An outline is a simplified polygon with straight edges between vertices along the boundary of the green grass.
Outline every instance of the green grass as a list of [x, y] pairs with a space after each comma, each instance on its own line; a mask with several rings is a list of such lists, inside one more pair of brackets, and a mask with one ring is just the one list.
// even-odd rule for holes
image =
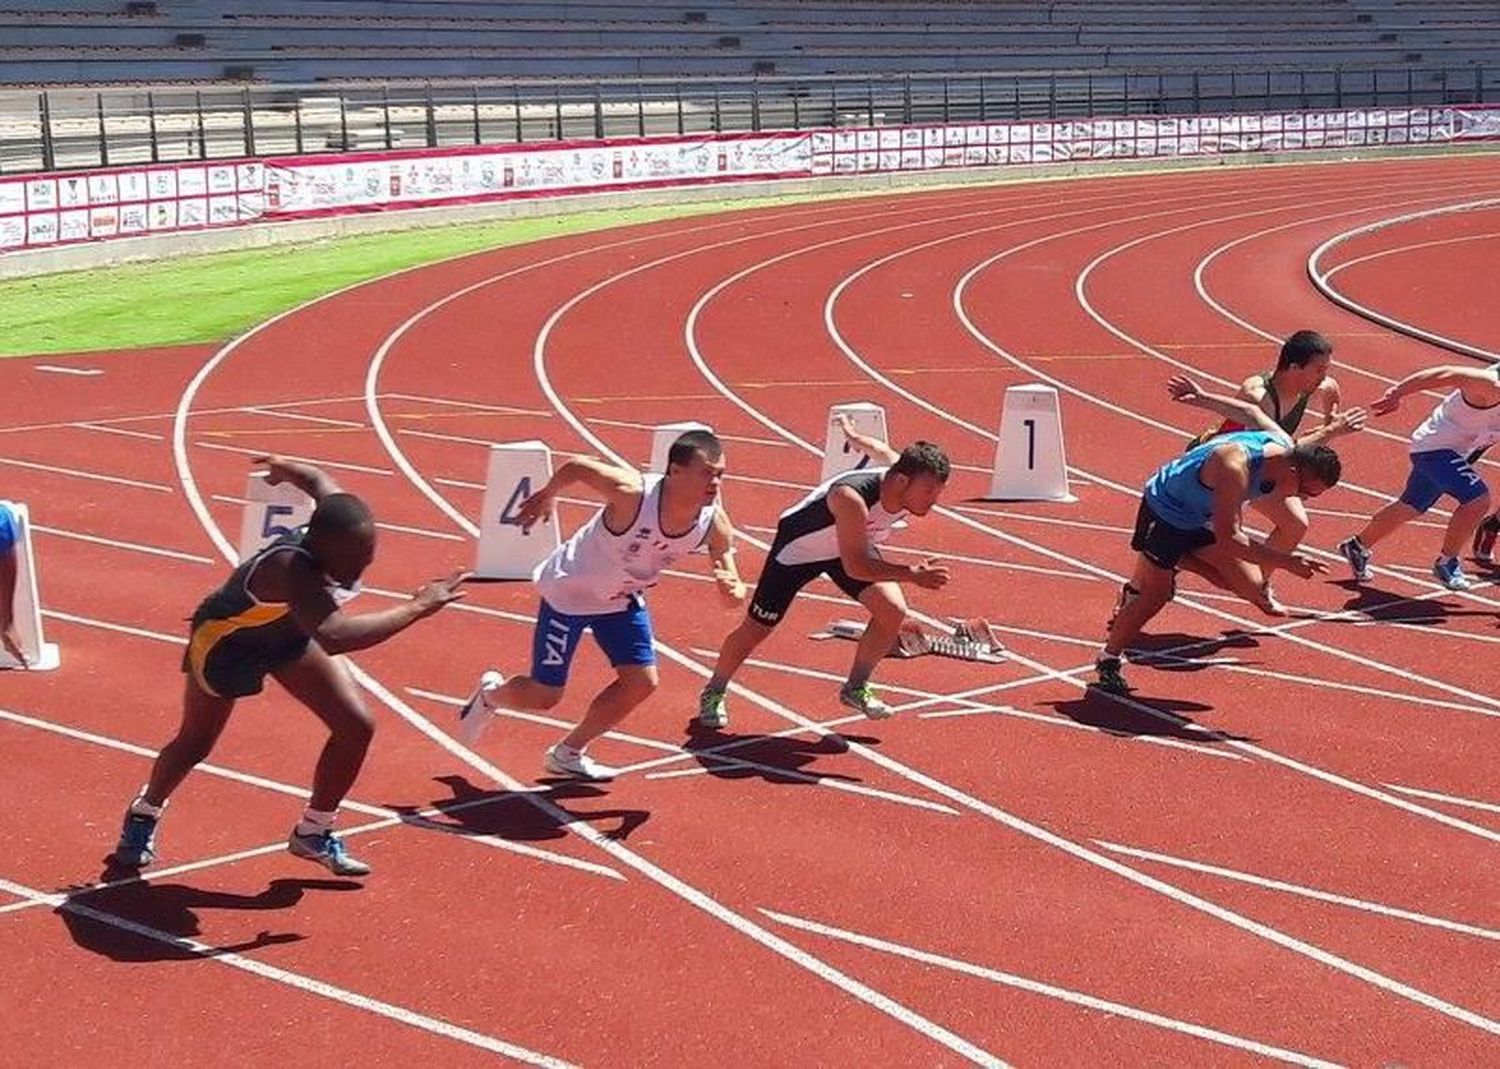
[[202, 255], [76, 272], [0, 281], [0, 357], [221, 342], [278, 313], [335, 289], [411, 266], [480, 250], [621, 225], [817, 198], [813, 193], [802, 197], [763, 198], [589, 212], [558, 217], [513, 220], [329, 239], [309, 243]]

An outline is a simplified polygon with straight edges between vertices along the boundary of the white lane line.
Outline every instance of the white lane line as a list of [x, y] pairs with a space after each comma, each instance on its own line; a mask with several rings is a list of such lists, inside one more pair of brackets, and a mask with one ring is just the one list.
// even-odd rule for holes
[[[1482, 1016], [1239, 915], [1165, 883], [991, 805], [905, 765], [879, 751], [853, 743], [850, 750], [1011, 827], [1176, 900], [1272, 942], [1357, 977], [1373, 985], [1487, 1031], [1500, 1033], [1500, 1025]], [[730, 402], [785, 439], [818, 456], [821, 450], [792, 433], [731, 391], [708, 366], [697, 344], [696, 321], [706, 303], [728, 286], [756, 270], [832, 243], [824, 242], [768, 258], [717, 283], [700, 296], [689, 315], [683, 332], [690, 356], [703, 378]], [[1452, 818], [1337, 775], [1247, 743], [1232, 742], [1236, 748], [1366, 796], [1483, 837], [1500, 841], [1500, 834]], [[1035, 544], [948, 510], [937, 510], [968, 526], [1015, 545], [1025, 546], [1051, 558], [1120, 582], [1121, 578], [1088, 563]], [[549, 389], [539, 352], [535, 363], [539, 379], [558, 412], [588, 439], [593, 437]], [[734, 691], [792, 721], [806, 725], [805, 717], [734, 684]], [[1127, 706], [1177, 724], [1182, 719], [1139, 702], [1127, 701]], [[831, 333], [837, 334], [831, 320], [831, 305], [837, 293], [855, 276], [849, 276], [825, 301], [825, 320]], [[954, 290], [953, 303], [962, 318], [962, 286], [979, 268], [968, 273]], [[1038, 670], [1051, 671], [1048, 667], [1022, 657], [1013, 658]], [[1244, 622], [1203, 605], [1204, 610], [1244, 626]], [[866, 367], [841, 340], [840, 346], [851, 360]], [[897, 393], [909, 394], [882, 377], [879, 378]], [[1083, 683], [1057, 674], [1081, 690]], [[601, 282], [583, 295], [603, 287]], [[992, 438], [991, 432], [980, 430], [982, 435]], [[960, 422], [943, 412], [944, 418]], [[1042, 238], [1027, 244], [1040, 244]]]
[[398, 428], [396, 433], [403, 436], [452, 443], [471, 445], [488, 448], [501, 439], [493, 438], [482, 438], [445, 433], [417, 430], [409, 428]]
[[1310, 253], [1306, 261], [1306, 272], [1315, 287], [1332, 302], [1363, 318], [1433, 345], [1488, 362], [1500, 361], [1500, 353], [1423, 329], [1399, 319], [1382, 313], [1349, 297], [1329, 282], [1330, 272], [1322, 268], [1321, 261], [1329, 251], [1346, 241], [1365, 233], [1434, 215], [1500, 205], [1500, 199], [1489, 198], [1456, 203], [1391, 217], [1333, 235]]
[[[654, 430], [656, 424], [589, 416], [584, 422], [601, 426], [648, 430]], [[758, 437], [734, 435], [716, 431], [716, 436], [723, 440], [751, 444], [784, 448], [786, 443], [780, 441]]]
[[[1239, 382], [1225, 379], [1203, 368], [1172, 357], [1161, 350], [1131, 336], [1097, 311], [1088, 298], [1088, 280], [1096, 269], [1114, 256], [1152, 241], [1208, 226], [1266, 215], [1278, 210], [1265, 208], [1198, 220], [1143, 235], [1109, 249], [1091, 260], [1075, 279], [1074, 290], [1075, 299], [1086, 314], [1106, 330], [1144, 354], [1201, 378], [1206, 378], [1231, 390], [1239, 389]], [[1372, 424], [1362, 432], [1367, 436], [1398, 443], [1404, 455], [1409, 441], [1408, 436], [1384, 430]], [[1341, 480], [1341, 488], [1366, 496], [1385, 499], [1389, 497], [1388, 492]], [[1391, 206], [1412, 201], [1409, 196], [1400, 201], [1386, 202]], [[1328, 201], [1314, 201], [1310, 204], [1333, 203]], [[1341, 197], [1334, 202], [1344, 203], [1347, 198]]]
[[1033, 515], [1006, 510], [967, 505], [953, 505], [949, 507], [955, 511], [992, 518], [1010, 519], [1110, 533], [1133, 534], [1132, 528], [1102, 523]]
[[[402, 393], [379, 394], [379, 398], [403, 400], [410, 402], [424, 403], [439, 407], [452, 407], [493, 414], [531, 416], [551, 419], [553, 414], [549, 411], [524, 408], [463, 400]], [[401, 418], [410, 414], [392, 414], [392, 418]], [[366, 400], [365, 396], [361, 395], [357, 400]]]
[[186, 645], [187, 641], [185, 636], [174, 635], [51, 609], [42, 609], [42, 616], [78, 625], [130, 635], [155, 641], [180, 646]]
[[[880, 800], [955, 816], [961, 815], [949, 806], [910, 795], [883, 790], [829, 776], [738, 758], [728, 757], [710, 750], [696, 750], [658, 740], [618, 731], [609, 731], [604, 737], [655, 751], [678, 755], [685, 759], [714, 761], [727, 768], [738, 768], [786, 778]], [[502, 710], [499, 715], [506, 718], [567, 730], [574, 726], [573, 722], [529, 712]], [[466, 699], [409, 686], [402, 689], [408, 694], [456, 708], [462, 706]], [[702, 767], [688, 771], [693, 774], [711, 772], [710, 768]], [[660, 777], [648, 775], [647, 779]]]
[[526, 1064], [556, 1069], [569, 1069], [572, 1063], [393, 1004], [367, 996], [203, 942], [163, 931], [135, 921], [93, 908], [61, 894], [47, 894], [8, 880], [0, 879], [0, 889], [43, 905], [47, 905], [241, 971], [458, 1042], [517, 1060]]
[[[512, 800], [503, 796], [445, 805], [415, 808], [408, 813], [347, 799], [341, 805], [349, 811], [383, 818], [382, 827], [401, 823], [450, 834], [500, 850], [620, 881], [626, 878], [614, 869], [544, 849], [486, 834], [468, 832], [460, 827], [433, 819], [480, 805], [496, 804]], [[0, 708], [0, 719], [75, 740], [153, 760], [158, 756], [159, 751], [122, 740]], [[310, 796], [306, 789], [204, 761], [194, 769], [217, 777], [304, 800]]]
[[1414, 623], [1409, 620], [1396, 619], [1386, 620], [1377, 618], [1369, 620], [1350, 622], [1354, 627], [1388, 627], [1413, 631], [1430, 635], [1441, 636], [1443, 640], [1467, 640], [1500, 645], [1500, 636], [1464, 632], [1427, 623]]
[[[1045, 575], [1053, 577], [1098, 582], [1097, 577], [1079, 572], [1022, 563], [974, 557], [943, 550], [888, 544], [881, 545], [881, 552], [925, 558], [938, 558], [945, 562], [955, 562], [993, 569]], [[737, 530], [774, 535], [775, 528], [761, 525], [739, 524]], [[596, 508], [596, 503], [587, 503]]]
[[32, 367], [38, 371], [74, 376], [89, 377], [101, 376], [105, 374], [104, 370], [96, 368], [79, 368], [48, 364], [37, 364]]
[[1385, 784], [1389, 789], [1413, 796], [1493, 813], [1500, 813], [1500, 804], [1490, 803], [1432, 791], [1391, 784]]
[[[1067, 718], [1027, 712], [1003, 705], [999, 706], [976, 702], [962, 695], [951, 695], [918, 690], [882, 682], [880, 689], [886, 692], [920, 698], [920, 701], [892, 706], [898, 712], [925, 706], [951, 703], [964, 707], [956, 710], [919, 714], [918, 719], [937, 719], [988, 714], [995, 714], [1109, 735], [1114, 734], [1096, 725], [1079, 723]], [[1134, 734], [1125, 736], [1132, 741], [1181, 749], [1232, 760], [1249, 760], [1243, 755], [1170, 737], [1145, 734]], [[844, 676], [752, 657], [744, 661], [745, 666], [834, 682], [843, 682]], [[717, 655], [716, 651], [693, 647], [691, 652], [710, 663]], [[1038, 675], [1027, 679], [1009, 681], [1010, 685], [1051, 680], [1049, 675]], [[1091, 671], [1094, 663], [1090, 662], [1076, 671]]]
[[0, 464], [103, 482], [116, 485], [122, 485], [165, 493], [172, 493], [172, 488], [167, 485], [67, 467], [20, 460], [12, 458], [0, 457]]
[[1322, 1069], [1337, 1069], [1338, 1064], [1196, 1024], [1007, 972], [787, 914], [763, 908], [759, 911], [771, 919], [795, 929], [838, 940], [954, 972], [1134, 1021], [1147, 1024], [1288, 1063]]
[[355, 429], [367, 429], [367, 424], [357, 421], [310, 415], [285, 409], [257, 406], [246, 406], [241, 411], [248, 413], [288, 420]]
[[[528, 799], [553, 820], [698, 909], [772, 951], [966, 1059], [985, 1066], [1003, 1066], [1001, 1059], [814, 957], [581, 821], [575, 821], [563, 810], [543, 798], [528, 795]], [[236, 559], [235, 547], [215, 523], [198, 490], [187, 456], [187, 417], [194, 397], [204, 381], [238, 346], [274, 322], [319, 303], [315, 299], [259, 325], [220, 350], [201, 367], [182, 394], [174, 423], [174, 458], [185, 497], [206, 532], [228, 561]], [[474, 537], [478, 531], [421, 477], [405, 458], [381, 415], [375, 387], [384, 357], [402, 334], [427, 313], [478, 287], [455, 291], [412, 316], [392, 333], [369, 363], [366, 380], [366, 407], [374, 428], [389, 455], [416, 488]], [[382, 684], [351, 661], [350, 668], [357, 682], [420, 733], [468, 766], [513, 789], [521, 785], [499, 767], [445, 735]], [[480, 285], [552, 262], [613, 246], [598, 245], [484, 280]], [[548, 322], [555, 323], [562, 313], [561, 308]]]
[[1114, 853], [1222, 878], [1229, 880], [1410, 922], [1489, 940], [1500, 941], [1500, 931], [1392, 906], [1364, 899], [1339, 894], [1237, 870], [1101, 840], [1093, 840], [1097, 845]]
[[[342, 461], [337, 461], [284, 452], [282, 455], [288, 458], [315, 464], [319, 466], [368, 474], [388, 476], [395, 474], [389, 470]], [[199, 441], [194, 443], [195, 447], [205, 449], [255, 457], [265, 456], [265, 449], [254, 449]]]
[[143, 440], [162, 442], [166, 440], [164, 435], [121, 428], [94, 422], [79, 422], [71, 425], [78, 428], [103, 433]]
[[139, 543], [110, 538], [39, 524], [31, 524], [32, 530], [57, 537], [194, 563], [207, 564], [218, 564], [215, 560], [200, 555]]

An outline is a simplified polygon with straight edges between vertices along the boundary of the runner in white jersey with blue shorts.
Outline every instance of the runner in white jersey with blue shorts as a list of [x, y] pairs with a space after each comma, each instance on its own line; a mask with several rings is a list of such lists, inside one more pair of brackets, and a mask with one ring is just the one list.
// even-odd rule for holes
[[1448, 589], [1462, 591], [1473, 585], [1460, 566], [1458, 555], [1469, 542], [1490, 507], [1490, 491], [1473, 466], [1475, 455], [1500, 440], [1500, 364], [1487, 367], [1439, 366], [1414, 373], [1394, 385], [1369, 407], [1377, 416], [1395, 412], [1405, 396], [1426, 389], [1451, 390], [1411, 436], [1410, 451], [1411, 470], [1403, 494], [1376, 513], [1359, 533], [1336, 547], [1349, 563], [1357, 580], [1371, 579], [1370, 563], [1374, 545], [1401, 526], [1429, 510], [1445, 493], [1459, 502], [1448, 523], [1433, 573]]
[[499, 710], [541, 711], [561, 701], [574, 653], [585, 630], [590, 632], [617, 672], [617, 678], [593, 699], [580, 724], [544, 755], [548, 773], [591, 780], [613, 779], [614, 771], [584, 753], [585, 746], [620, 722], [655, 691], [659, 683], [651, 622], [643, 594], [675, 560], [706, 544], [719, 590], [731, 608], [742, 604], [747, 592], [733, 561], [732, 526], [717, 498], [725, 467], [721, 442], [709, 431], [690, 431], [678, 437], [670, 447], [666, 475], [648, 474], [586, 458], [573, 458], [562, 465], [546, 485], [518, 507], [518, 520], [525, 531], [548, 514], [559, 493], [579, 483], [602, 498], [605, 506], [537, 567], [533, 577], [542, 599], [534, 633], [530, 674], [504, 681], [498, 672], [488, 671], [460, 714], [460, 737], [473, 745]]

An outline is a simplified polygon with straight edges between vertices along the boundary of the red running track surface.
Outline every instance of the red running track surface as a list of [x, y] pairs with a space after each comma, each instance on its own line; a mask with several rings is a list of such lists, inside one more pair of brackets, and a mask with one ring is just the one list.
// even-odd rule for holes
[[[5, 675], [0, 712], [12, 833], [0, 891], [13, 1003], [0, 1042], [30, 1063], [101, 1058], [406, 1061], [660, 1064], [1242, 1063], [1246, 1061], [1485, 1064], [1500, 1060], [1500, 865], [1494, 577], [1460, 597], [1427, 578], [1438, 530], [1415, 524], [1382, 545], [1375, 582], [1279, 580], [1281, 596], [1317, 615], [1271, 622], [1190, 582], [1142, 643], [1171, 657], [1133, 667], [1139, 700], [1118, 703], [1083, 689], [1121, 575], [1139, 484], [1203, 422], [1165, 399], [1163, 380], [1179, 368], [1227, 384], [1272, 364], [1278, 337], [1307, 325], [1331, 335], [1349, 404], [1435, 358], [1432, 349], [1330, 306], [1305, 280], [1305, 256], [1332, 233], [1500, 190], [1500, 160], [1466, 157], [1113, 178], [866, 198], [664, 223], [498, 250], [376, 281], [294, 311], [223, 349], [46, 359], [106, 373], [66, 378], [6, 360], [5, 495], [31, 502], [59, 673]], [[926, 658], [881, 667], [896, 719], [848, 722], [833, 696], [853, 647], [804, 637], [855, 608], [815, 586], [746, 669], [722, 738], [691, 728], [698, 685], [734, 615], [716, 607], [696, 559], [650, 595], [664, 657], [660, 692], [596, 750], [603, 761], [637, 767], [607, 788], [536, 783], [540, 755], [608, 674], [595, 655], [581, 652], [558, 722], [511, 717], [471, 752], [449, 739], [456, 703], [486, 666], [524, 669], [535, 597], [526, 584], [482, 584], [459, 606], [356, 658], [383, 726], [341, 824], [377, 873], [359, 886], [289, 860], [280, 847], [320, 742], [315, 720], [278, 692], [243, 705], [210, 763], [175, 797], [148, 880], [95, 888], [122, 807], [176, 722], [182, 617], [225, 570], [218, 545], [236, 532], [249, 452], [269, 449], [321, 460], [385, 522], [368, 606], [469, 561], [488, 441], [542, 438], [554, 448], [644, 461], [652, 424], [708, 421], [729, 443], [727, 498], [753, 576], [775, 516], [815, 480], [827, 406], [850, 399], [883, 403], [895, 438], [939, 440], [959, 464], [942, 513], [913, 523], [891, 549], [950, 557], [955, 581], [913, 601], [930, 615], [983, 615], [1002, 624], [1014, 657], [997, 667]], [[1003, 389], [1032, 380], [1060, 388], [1076, 504], [982, 503]], [[1344, 444], [1347, 482], [1317, 501], [1308, 546], [1323, 555], [1402, 482], [1413, 408]], [[1449, 289], [1427, 297], [1434, 323], [1447, 314]]]

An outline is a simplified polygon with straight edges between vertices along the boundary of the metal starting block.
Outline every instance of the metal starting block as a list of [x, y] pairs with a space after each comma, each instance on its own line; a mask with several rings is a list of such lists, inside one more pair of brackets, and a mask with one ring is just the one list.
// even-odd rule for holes
[[[931, 654], [962, 660], [986, 663], [1002, 663], [1006, 649], [988, 622], [981, 617], [965, 620], [952, 620], [953, 633], [936, 632], [914, 621], [907, 621], [903, 626], [896, 642], [887, 656], [906, 659]], [[831, 622], [827, 629], [810, 635], [814, 639], [840, 638], [857, 641], [862, 638], [867, 627], [866, 622], [840, 619]]]

